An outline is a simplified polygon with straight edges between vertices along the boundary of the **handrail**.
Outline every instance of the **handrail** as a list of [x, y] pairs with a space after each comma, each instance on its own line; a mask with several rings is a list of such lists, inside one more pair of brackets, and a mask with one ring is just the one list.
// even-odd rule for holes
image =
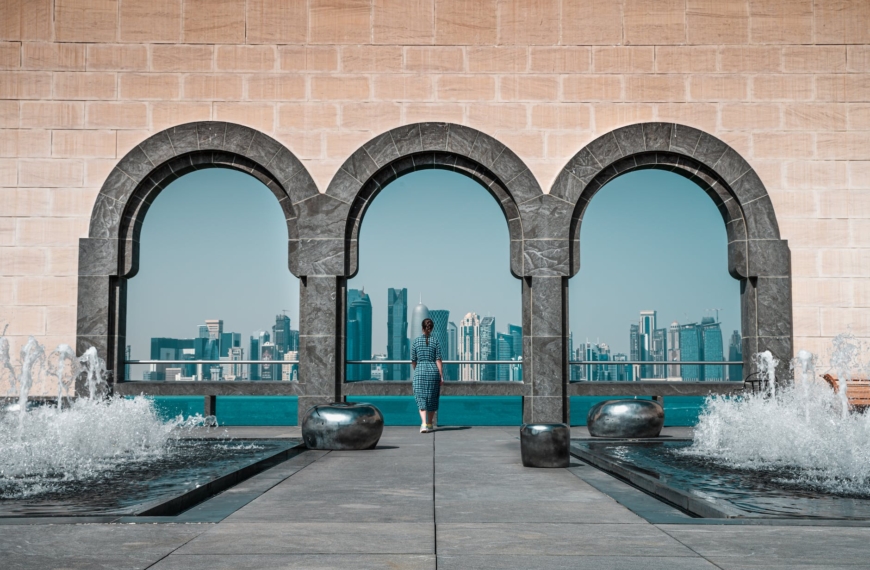
[[[521, 364], [524, 362], [520, 360], [442, 360], [442, 364], [499, 364], [503, 365], [510, 364]], [[345, 364], [411, 364], [412, 360], [347, 360]]]
[[299, 364], [299, 360], [127, 360], [122, 364], [137, 364], [141, 365], [150, 364], [217, 364], [221, 365], [234, 364]]
[[744, 361], [616, 361], [612, 360], [604, 361], [575, 361], [569, 360], [567, 364], [572, 365], [576, 364], [579, 365], [667, 365], [671, 366], [680, 365], [743, 365]]

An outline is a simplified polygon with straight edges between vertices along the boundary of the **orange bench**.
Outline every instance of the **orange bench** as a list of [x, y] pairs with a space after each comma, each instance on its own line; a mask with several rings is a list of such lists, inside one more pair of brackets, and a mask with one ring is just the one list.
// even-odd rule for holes
[[[848, 382], [847, 396], [851, 407], [866, 407], [870, 406], [870, 380], [858, 379]], [[821, 377], [831, 386], [836, 394], [839, 390], [839, 383], [838, 378], [830, 374], [826, 374]]]

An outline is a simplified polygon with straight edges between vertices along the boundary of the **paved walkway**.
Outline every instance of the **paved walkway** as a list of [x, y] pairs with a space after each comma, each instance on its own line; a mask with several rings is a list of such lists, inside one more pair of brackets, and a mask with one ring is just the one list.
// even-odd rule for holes
[[577, 476], [592, 468], [578, 464], [571, 469], [548, 470], [526, 469], [519, 462], [518, 428], [481, 428], [446, 430], [423, 436], [413, 428], [387, 428], [377, 450], [362, 452], [307, 452], [250, 480], [247, 485], [227, 492], [243, 494], [259, 487], [270, 489], [217, 524], [9, 525], [0, 527], [0, 566], [6, 570], [70, 568], [215, 570], [256, 568], [468, 570], [479, 569], [633, 569], [653, 570], [775, 568], [787, 569], [870, 567], [870, 528], [650, 524]]

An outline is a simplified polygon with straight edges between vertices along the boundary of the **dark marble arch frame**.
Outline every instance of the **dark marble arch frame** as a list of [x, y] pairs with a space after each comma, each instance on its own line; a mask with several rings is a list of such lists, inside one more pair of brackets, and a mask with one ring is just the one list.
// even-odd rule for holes
[[[77, 351], [96, 346], [114, 375], [116, 393], [215, 395], [222, 394], [298, 394], [300, 410], [351, 395], [410, 394], [410, 383], [345, 382], [344, 320], [347, 280], [357, 272], [359, 229], [367, 207], [385, 184], [415, 169], [438, 168], [456, 171], [481, 183], [499, 203], [509, 227], [511, 272], [522, 281], [523, 383], [447, 383], [446, 395], [522, 395], [524, 421], [548, 422], [569, 420], [569, 396], [600, 388], [567, 383], [568, 279], [579, 271], [579, 231], [586, 205], [598, 189], [615, 176], [640, 168], [670, 169], [698, 182], [715, 201], [727, 224], [729, 272], [741, 281], [745, 364], [751, 370], [750, 354], [768, 348], [785, 364], [791, 356], [792, 334], [790, 253], [786, 241], [780, 239], [772, 204], [758, 176], [736, 152], [721, 141], [696, 129], [667, 123], [647, 123], [624, 127], [601, 136], [576, 154], [558, 176], [550, 193], [545, 195], [525, 163], [502, 143], [480, 131], [455, 124], [424, 123], [401, 126], [375, 137], [351, 155], [335, 174], [325, 193], [320, 193], [303, 165], [282, 144], [248, 127], [208, 121], [181, 125], [153, 135], [131, 150], [110, 173], [94, 204], [88, 237], [80, 240], [77, 333]], [[276, 194], [288, 224], [288, 267], [300, 280], [300, 351], [299, 382], [205, 383], [124, 382], [126, 280], [136, 274], [139, 232], [149, 205], [166, 184], [191, 170], [212, 167], [228, 167], [254, 175]], [[697, 394], [732, 391], [734, 385], [702, 385], [622, 387], [636, 394]]]
[[753, 354], [768, 349], [780, 360], [779, 377], [784, 378], [793, 354], [793, 329], [790, 249], [786, 240], [781, 239], [772, 203], [766, 189], [755, 171], [735, 150], [721, 140], [694, 128], [671, 123], [643, 123], [622, 127], [597, 138], [576, 154], [559, 174], [551, 189], [550, 195], [567, 203], [570, 208], [569, 240], [570, 244], [570, 276], [576, 275], [580, 267], [580, 231], [585, 211], [591, 199], [609, 181], [627, 172], [643, 169], [661, 169], [674, 172], [696, 182], [714, 201], [724, 220], [728, 241], [728, 271], [741, 285], [741, 306], [744, 373], [754, 370]]
[[105, 359], [117, 386], [124, 382], [124, 358], [126, 323], [126, 281], [138, 272], [139, 233], [149, 207], [158, 194], [172, 181], [194, 170], [217, 167], [234, 169], [254, 176], [272, 191], [284, 213], [288, 229], [288, 264], [293, 273], [297, 260], [298, 226], [295, 213], [298, 203], [318, 193], [316, 186], [301, 162], [279, 142], [251, 128], [230, 123], [206, 121], [180, 125], [157, 133], [136, 146], [122, 158], [108, 176], [97, 197], [93, 209], [87, 238], [80, 239], [78, 279], [77, 350], [79, 354], [93, 345]]

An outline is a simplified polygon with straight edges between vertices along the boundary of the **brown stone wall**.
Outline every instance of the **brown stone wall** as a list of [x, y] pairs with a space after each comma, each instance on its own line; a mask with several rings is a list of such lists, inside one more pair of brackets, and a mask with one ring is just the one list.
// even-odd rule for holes
[[657, 120], [687, 124], [716, 135], [735, 147], [760, 174], [773, 199], [783, 236], [793, 252], [795, 345], [819, 352], [829, 338], [850, 326], [858, 336], [870, 336], [870, 1], [859, 0], [0, 0], [0, 324], [8, 323], [10, 336], [35, 335], [48, 344], [74, 343], [78, 238], [85, 236], [96, 193], [114, 164], [133, 146], [156, 131], [185, 122], [210, 119], [236, 122], [264, 131], [282, 142], [302, 159], [323, 192], [342, 160], [379, 132], [413, 121], [448, 121], [476, 127], [510, 146], [531, 168], [545, 191], [572, 155], [598, 135], [633, 122]]

